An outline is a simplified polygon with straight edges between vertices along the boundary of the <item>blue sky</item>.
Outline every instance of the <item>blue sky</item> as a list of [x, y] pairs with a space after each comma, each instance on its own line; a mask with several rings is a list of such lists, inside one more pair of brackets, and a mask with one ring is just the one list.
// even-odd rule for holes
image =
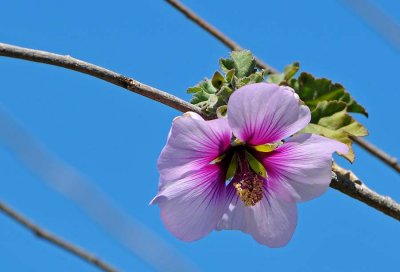
[[[117, 205], [127, 213], [166, 241], [201, 271], [243, 271], [247, 269], [266, 271], [364, 271], [391, 270], [398, 265], [399, 224], [394, 220], [334, 190], [330, 190], [321, 198], [299, 205], [299, 223], [292, 241], [285, 248], [269, 249], [258, 244], [248, 236], [236, 231], [214, 232], [200, 241], [189, 243], [178, 241], [162, 225], [157, 207], [147, 205], [157, 191], [158, 175], [155, 163], [163, 146], [173, 118], [180, 113], [165, 106], [94, 78], [56, 67], [12, 59], [0, 58], [0, 107], [16, 119], [50, 151], [85, 175]], [[106, 67], [186, 99], [185, 90], [216, 71], [219, 57], [227, 57], [229, 50], [162, 1], [80, 1], [29, 1], [15, 0], [2, 3], [0, 22], [0, 38], [2, 42], [69, 55]], [[204, 1], [186, 0], [186, 4], [241, 44], [278, 69], [294, 61], [300, 61], [303, 70], [344, 84], [356, 99], [368, 109], [371, 118], [357, 117], [370, 129], [368, 140], [400, 158], [400, 147], [397, 141], [400, 93], [397, 82], [400, 54], [340, 1], [260, 1]], [[89, 250], [124, 271], [153, 271], [152, 267], [119, 244], [84, 213], [76, 204], [61, 196], [28, 170], [7, 147], [0, 143], [0, 198], [45, 228]], [[98, 271], [80, 260], [38, 239], [0, 213], [0, 271]], [[356, 146], [357, 161], [352, 165], [340, 159], [342, 166], [352, 169], [371, 188], [400, 200], [400, 181], [396, 173]], [[399, 22], [400, 1], [373, 1]]]

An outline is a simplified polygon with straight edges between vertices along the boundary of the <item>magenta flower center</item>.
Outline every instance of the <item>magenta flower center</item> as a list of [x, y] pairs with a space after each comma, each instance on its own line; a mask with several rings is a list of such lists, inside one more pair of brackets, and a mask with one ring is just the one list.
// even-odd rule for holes
[[239, 197], [246, 206], [253, 206], [257, 203], [262, 200], [264, 193], [264, 181], [266, 177], [266, 172], [264, 167], [256, 158], [253, 154], [257, 153], [253, 147], [244, 145], [243, 143], [239, 143], [239, 145], [234, 141], [229, 149], [224, 154], [213, 161], [221, 164], [226, 174], [226, 180], [232, 184], [236, 190], [236, 192]]

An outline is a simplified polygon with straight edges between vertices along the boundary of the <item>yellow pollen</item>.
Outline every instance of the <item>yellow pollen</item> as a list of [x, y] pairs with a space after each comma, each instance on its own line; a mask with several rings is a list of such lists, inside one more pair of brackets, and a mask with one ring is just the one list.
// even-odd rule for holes
[[233, 184], [237, 191], [238, 195], [245, 205], [246, 206], [253, 206], [261, 200], [263, 196], [263, 183], [261, 179], [257, 176], [255, 175], [247, 178], [245, 178], [241, 181], [235, 182]]

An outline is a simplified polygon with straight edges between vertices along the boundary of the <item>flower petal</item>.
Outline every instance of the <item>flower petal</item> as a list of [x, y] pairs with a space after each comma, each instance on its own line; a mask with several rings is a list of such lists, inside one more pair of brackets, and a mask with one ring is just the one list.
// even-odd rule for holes
[[217, 230], [227, 229], [236, 230], [240, 230], [251, 235], [257, 242], [270, 247], [281, 247], [287, 244], [290, 240], [297, 224], [297, 208], [295, 202], [288, 202], [281, 199], [273, 192], [266, 192], [262, 200], [254, 206], [245, 206], [242, 201], [238, 198], [234, 187], [230, 184], [228, 187], [227, 200], [225, 207], [225, 211], [217, 227]]
[[259, 145], [267, 143], [271, 143], [282, 140], [304, 128], [309, 122], [311, 117], [310, 112], [307, 106], [300, 105], [298, 95], [290, 88], [267, 83], [256, 83], [247, 85], [235, 91], [231, 96], [228, 103], [228, 120], [234, 134], [239, 139], [251, 145]]
[[190, 112], [174, 119], [172, 127], [168, 137], [167, 144], [163, 149], [158, 160], [158, 169], [160, 173], [161, 180], [166, 181], [171, 181], [182, 177], [208, 164], [213, 160], [220, 155], [229, 147], [232, 134], [226, 119], [221, 119], [206, 121], [197, 114]]
[[327, 138], [312, 134], [301, 134], [291, 138], [281, 146], [271, 153], [259, 154], [260, 160], [266, 168], [267, 172], [272, 179], [269, 183], [270, 189], [277, 191], [282, 187], [291, 187], [296, 193], [292, 196], [299, 201], [306, 201], [312, 199], [321, 195], [328, 189], [332, 176], [331, 168], [332, 164], [332, 153], [336, 151], [345, 154], [348, 149], [346, 145], [340, 142]]
[[206, 235], [215, 228], [217, 223], [222, 215], [224, 205], [226, 188], [223, 174], [218, 165], [206, 165], [205, 167], [181, 179], [167, 185], [163, 187], [157, 195], [151, 202], [151, 204], [158, 204], [161, 210], [161, 217], [164, 224], [169, 231], [178, 238], [185, 241], [191, 241], [199, 239]]

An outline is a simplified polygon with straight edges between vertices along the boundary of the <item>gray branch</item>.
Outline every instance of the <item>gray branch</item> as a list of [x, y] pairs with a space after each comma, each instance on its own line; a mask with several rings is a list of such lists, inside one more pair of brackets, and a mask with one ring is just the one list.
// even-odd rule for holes
[[192, 111], [200, 113], [200, 110], [196, 107], [179, 98], [168, 93], [139, 82], [131, 78], [122, 75], [99, 66], [76, 59], [68, 55], [60, 55], [44, 51], [29, 49], [0, 43], [0, 56], [4, 56], [8, 57], [21, 59], [58, 66], [83, 73], [103, 80], [133, 92], [164, 104], [177, 110], [183, 112], [188, 111]]
[[[182, 112], [193, 111], [198, 113], [209, 120], [210, 116], [205, 116], [198, 108], [187, 102], [170, 94], [139, 82], [133, 79], [103, 68], [68, 56], [64, 56], [47, 52], [25, 48], [0, 43], [0, 56], [4, 56], [21, 59], [58, 66], [83, 73], [106, 81], [131, 91], [162, 103]], [[352, 172], [335, 165], [333, 169], [337, 176], [332, 181], [330, 186], [335, 189], [372, 207], [400, 221], [400, 205], [390, 198], [382, 196], [368, 188], [359, 181]]]
[[117, 270], [92, 254], [78, 247], [73, 244], [54, 235], [46, 231], [40, 227], [34, 224], [27, 219], [23, 216], [15, 211], [4, 203], [0, 202], [0, 211], [12, 219], [17, 222], [25, 228], [31, 231], [34, 235], [72, 254], [106, 272], [117, 272]]
[[361, 181], [358, 178], [354, 173], [341, 167], [336, 164], [333, 165], [333, 170], [336, 175], [332, 180], [330, 186], [335, 189], [343, 193], [368, 205], [382, 212], [391, 217], [400, 221], [400, 205], [394, 200], [387, 196], [383, 196], [377, 193], [369, 188]]

